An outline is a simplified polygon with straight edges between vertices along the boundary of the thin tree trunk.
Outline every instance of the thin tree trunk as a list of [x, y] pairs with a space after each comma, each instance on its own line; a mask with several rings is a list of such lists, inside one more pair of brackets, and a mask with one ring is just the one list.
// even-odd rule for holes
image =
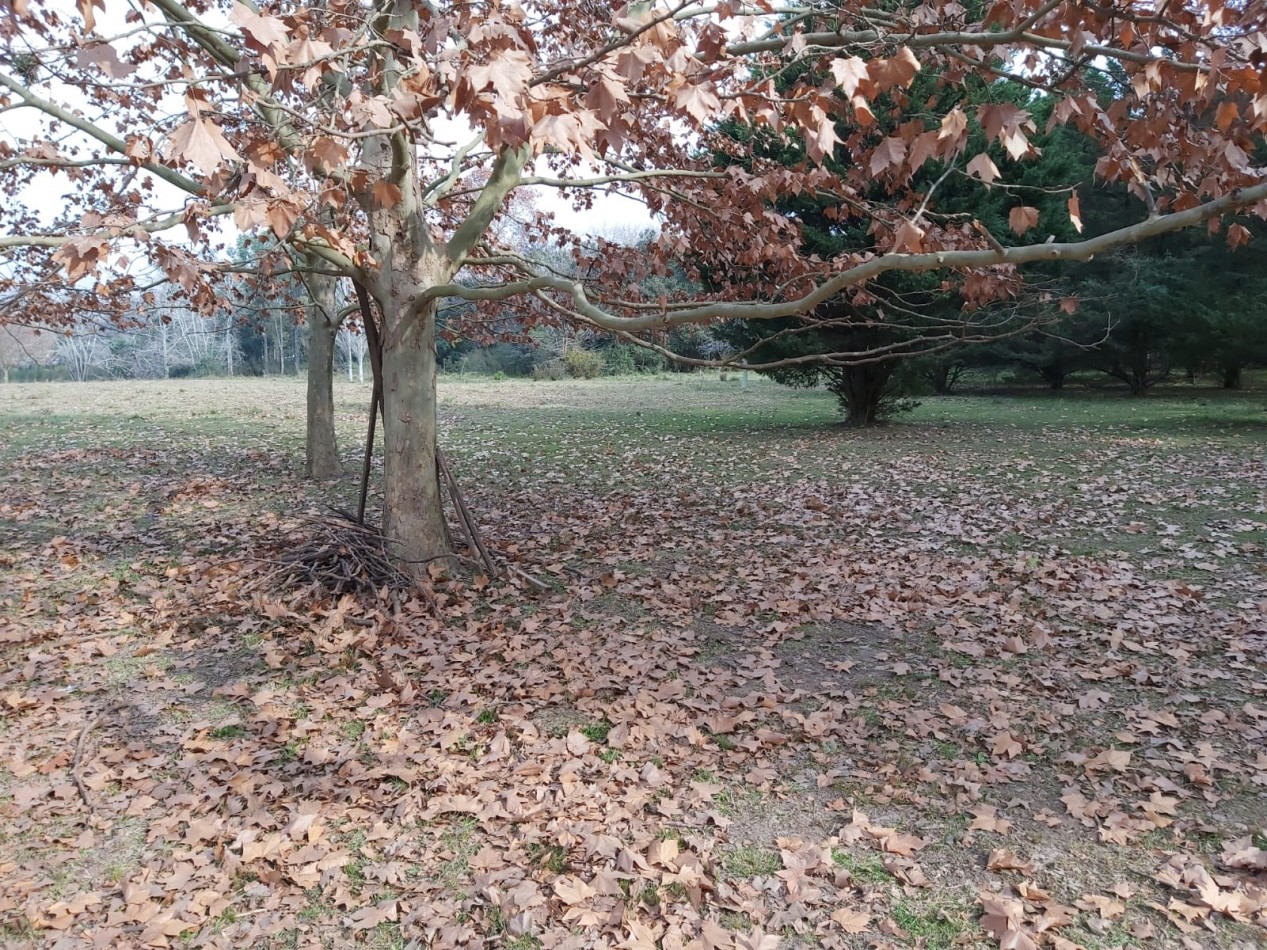
[[279, 360], [279, 375], [283, 376], [287, 373], [285, 368], [286, 364], [284, 347], [285, 337], [284, 327], [279, 315], [277, 321], [278, 336], [277, 345], [277, 349]]
[[337, 478], [343, 471], [339, 455], [334, 423], [333, 382], [333, 362], [336, 336], [338, 329], [336, 281], [328, 276], [312, 275], [307, 282], [314, 306], [310, 307], [307, 380], [307, 430], [306, 473], [309, 478], [318, 479]]

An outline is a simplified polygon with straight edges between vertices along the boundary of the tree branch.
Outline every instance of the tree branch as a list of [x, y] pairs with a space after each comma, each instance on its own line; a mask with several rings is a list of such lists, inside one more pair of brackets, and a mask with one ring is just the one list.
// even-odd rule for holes
[[[120, 155], [127, 157], [126, 142], [56, 104], [37, 95], [24, 85], [4, 74], [0, 74], [0, 86], [7, 88], [32, 107], [84, 133]], [[135, 162], [136, 166], [144, 169], [165, 181], [190, 194], [202, 197], [205, 193], [205, 188], [197, 182], [166, 166], [152, 162]]]
[[529, 149], [525, 146], [515, 148], [505, 147], [495, 162], [488, 180], [466, 217], [447, 243], [445, 249], [449, 261], [457, 261], [465, 257], [481, 238], [502, 207], [506, 198], [520, 181], [522, 171], [529, 157]]
[[[56, 248], [91, 236], [103, 236], [111, 239], [126, 238], [139, 231], [149, 234], [158, 233], [187, 223], [187, 216], [184, 211], [156, 221], [146, 222], [137, 222], [127, 225], [118, 225], [88, 230], [75, 234], [43, 234], [0, 236], [0, 249], [19, 247], [37, 247]], [[204, 212], [208, 216], [218, 216], [232, 213], [235, 209], [235, 204], [220, 204], [207, 207]]]
[[452, 296], [470, 300], [501, 300], [520, 292], [550, 289], [570, 295], [575, 314], [603, 329], [628, 332], [710, 322], [719, 319], [765, 320], [796, 316], [811, 312], [844, 290], [890, 272], [920, 273], [944, 269], [974, 269], [1049, 261], [1088, 260], [1102, 252], [1191, 226], [1267, 198], [1267, 183], [1262, 183], [1180, 212], [1157, 216], [1083, 241], [1016, 246], [985, 250], [944, 251], [913, 254], [888, 253], [848, 268], [799, 298], [775, 302], [702, 302], [666, 309], [659, 314], [624, 317], [608, 312], [590, 301], [582, 283], [540, 273], [528, 280], [492, 287], [468, 288], [454, 283], [429, 289], [423, 299]]

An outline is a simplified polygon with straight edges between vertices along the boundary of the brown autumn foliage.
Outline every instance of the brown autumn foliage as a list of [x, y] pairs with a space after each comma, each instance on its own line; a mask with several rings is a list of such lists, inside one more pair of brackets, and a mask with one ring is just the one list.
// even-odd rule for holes
[[[3, 320], [73, 318], [75, 303], [56, 286], [70, 280], [108, 302], [138, 289], [135, 259], [147, 260], [197, 302], [213, 307], [223, 264], [219, 218], [270, 236], [281, 252], [305, 252], [367, 287], [382, 311], [383, 372], [397, 382], [384, 392], [386, 531], [410, 563], [429, 562], [445, 553], [435, 461], [434, 342], [437, 301], [453, 294], [483, 301], [527, 297], [552, 316], [631, 335], [647, 344], [666, 327], [730, 317], [768, 318], [806, 313], [841, 293], [866, 294], [866, 282], [890, 270], [962, 272], [966, 298], [977, 303], [1014, 291], [1018, 264], [1077, 258], [1249, 207], [1262, 213], [1267, 187], [1251, 156], [1267, 121], [1263, 3], [1210, 0], [1156, 9], [1041, 0], [963, 6], [956, 2], [893, 5], [667, 0], [622, 5], [563, 2], [261, 4], [157, 0], [139, 11], [80, 0], [77, 17], [43, 0], [4, 0], [0, 106], [25, 122], [13, 141], [0, 141], [4, 229]], [[1030, 208], [1015, 217], [1036, 242], [1009, 248], [971, 221], [939, 215], [934, 189], [914, 187], [913, 174], [936, 161], [997, 187], [1010, 187], [1023, 174], [1035, 123], [1020, 106], [985, 102], [971, 118], [1008, 157], [1002, 168], [987, 153], [968, 154], [970, 120], [962, 104], [894, 125], [917, 75], [939, 90], [1007, 75], [1057, 100], [1052, 121], [1074, 125], [1099, 143], [1101, 179], [1126, 182], [1157, 214], [1120, 231], [1068, 245], [1038, 243]], [[594, 188], [624, 187], [664, 217], [664, 232], [649, 254], [587, 261], [580, 283], [496, 242], [496, 223], [517, 190], [533, 185], [563, 189], [584, 206]], [[842, 221], [869, 224], [875, 247], [824, 261], [802, 255], [796, 219], [773, 211], [773, 200], [801, 194], [838, 199]], [[726, 170], [711, 165], [708, 147], [722, 118], [733, 118], [801, 143], [805, 161], [775, 166], [748, 155]], [[629, 289], [640, 270], [662, 270], [687, 248], [702, 257], [717, 284], [700, 300], [647, 300]], [[1108, 65], [1122, 70], [1130, 90], [1108, 101], [1087, 80]], [[66, 211], [34, 208], [32, 194], [67, 180], [74, 191]], [[839, 174], [820, 163], [839, 147], [852, 159]], [[541, 241], [562, 238], [541, 218], [530, 225]], [[803, 80], [782, 88], [773, 77], [804, 67]]]
[[[273, 415], [248, 417], [238, 389], [197, 381], [188, 393], [150, 383], [139, 422], [126, 384], [93, 387], [97, 405], [67, 406], [64, 387], [11, 387], [0, 406], [34, 441], [2, 451], [0, 556], [0, 927], [13, 947], [325, 947], [329, 946], [727, 948], [919, 946], [923, 925], [973, 946], [1239, 948], [1260, 942], [1267, 924], [1265, 839], [1267, 586], [1262, 575], [1262, 511], [1229, 520], [1262, 486], [1260, 443], [1231, 433], [1169, 439], [1143, 429], [965, 427], [951, 444], [940, 426], [908, 426], [865, 439], [848, 431], [773, 430], [737, 458], [731, 430], [671, 430], [651, 412], [664, 393], [641, 396], [639, 421], [614, 431], [608, 403], [588, 419], [565, 390], [523, 384], [534, 406], [508, 422], [497, 392], [462, 393], [443, 420], [481, 434], [454, 440], [457, 465], [486, 471], [473, 497], [501, 556], [553, 580], [549, 591], [486, 577], [437, 587], [440, 605], [259, 590], [258, 579], [308, 536], [291, 498], [318, 504], [285, 451], [248, 437], [287, 421], [282, 384], [256, 384]], [[518, 425], [558, 429], [550, 456], [497, 454]], [[1140, 453], [1163, 453], [1169, 464], [1146, 471]], [[70, 426], [40, 414], [50, 404], [73, 417]], [[216, 410], [190, 427], [191, 404]], [[1069, 551], [1098, 538], [1099, 555]]]

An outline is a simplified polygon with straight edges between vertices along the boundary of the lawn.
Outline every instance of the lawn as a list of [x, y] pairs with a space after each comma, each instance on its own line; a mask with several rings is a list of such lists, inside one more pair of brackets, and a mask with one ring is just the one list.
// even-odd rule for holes
[[[1138, 400], [1091, 394], [931, 398], [902, 422], [868, 433], [840, 428], [828, 395], [695, 376], [574, 382], [442, 381], [442, 438], [492, 550], [547, 586], [474, 575], [436, 588], [437, 603], [320, 598], [268, 584], [278, 554], [308, 538], [325, 505], [354, 506], [355, 477], [321, 485], [302, 481], [303, 386], [299, 379], [0, 386], [0, 942], [17, 946], [400, 947], [928, 947], [1261, 947], [1267, 927], [1267, 395], [1172, 391]], [[338, 427], [349, 473], [357, 469], [369, 387], [338, 382]]]

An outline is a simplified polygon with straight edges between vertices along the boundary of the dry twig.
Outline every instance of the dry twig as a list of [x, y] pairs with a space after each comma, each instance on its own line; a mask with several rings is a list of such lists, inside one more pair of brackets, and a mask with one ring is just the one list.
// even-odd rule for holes
[[95, 813], [95, 807], [88, 789], [80, 773], [88, 737], [104, 718], [120, 708], [121, 704], [117, 703], [100, 712], [84, 725], [78, 736], [74, 755], [70, 767], [71, 775], [81, 798], [91, 813]]
[[422, 593], [429, 601], [431, 596], [394, 561], [388, 552], [388, 543], [380, 531], [372, 526], [359, 524], [354, 516], [335, 510], [329, 517], [308, 521], [315, 530], [312, 540], [291, 547], [268, 560], [276, 566], [252, 585], [258, 589], [285, 590], [308, 588], [332, 594], [379, 595], [381, 591]]

